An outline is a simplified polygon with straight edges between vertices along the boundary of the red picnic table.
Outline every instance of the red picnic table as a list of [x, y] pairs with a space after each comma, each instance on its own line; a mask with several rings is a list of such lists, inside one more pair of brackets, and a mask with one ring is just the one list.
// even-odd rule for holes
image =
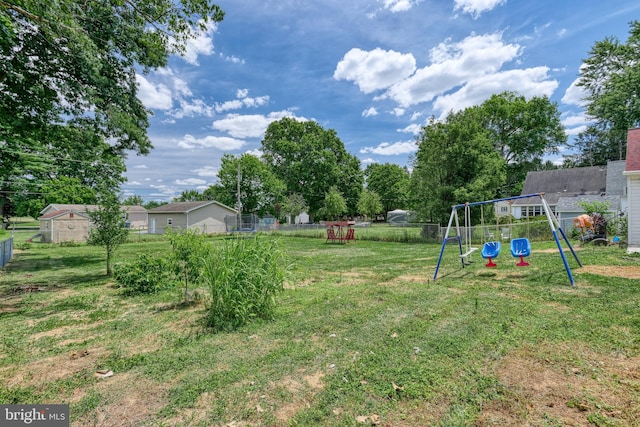
[[324, 222], [327, 227], [327, 237], [326, 242], [348, 243], [350, 241], [356, 242], [355, 235], [355, 230], [351, 227], [356, 223], [352, 221], [334, 221], [332, 222]]

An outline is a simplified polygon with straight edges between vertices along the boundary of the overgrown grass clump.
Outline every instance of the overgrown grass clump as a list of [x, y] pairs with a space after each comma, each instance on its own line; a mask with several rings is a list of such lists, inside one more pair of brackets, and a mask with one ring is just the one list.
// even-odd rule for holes
[[286, 270], [284, 255], [276, 240], [266, 240], [257, 237], [249, 239], [238, 238], [226, 241], [221, 247], [217, 248], [213, 256], [204, 261], [203, 280], [210, 290], [210, 304], [208, 308], [207, 325], [217, 330], [227, 330], [234, 329], [255, 319], [272, 319], [276, 306], [276, 294], [283, 290]]

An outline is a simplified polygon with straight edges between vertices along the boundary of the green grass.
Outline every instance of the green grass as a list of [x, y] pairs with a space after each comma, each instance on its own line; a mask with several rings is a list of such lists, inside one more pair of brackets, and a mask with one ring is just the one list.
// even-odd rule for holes
[[[627, 255], [616, 247], [584, 247], [578, 252], [584, 267], [580, 269], [568, 254], [577, 285], [572, 288], [554, 242], [534, 242], [529, 268], [518, 268], [505, 247], [497, 259], [498, 269], [487, 269], [479, 255], [463, 270], [453, 247], [447, 247], [437, 282], [432, 279], [441, 245], [360, 240], [354, 245], [325, 244], [324, 238], [276, 237], [293, 264], [272, 321], [256, 321], [233, 332], [215, 333], [206, 326], [207, 304], [183, 305], [179, 289], [126, 297], [105, 275], [104, 249], [96, 247], [30, 244], [16, 251], [14, 260], [0, 274], [0, 403], [70, 403], [73, 425], [256, 425], [328, 426], [383, 425], [574, 425], [623, 426], [640, 424], [640, 289], [639, 278], [624, 278], [633, 269], [640, 271], [640, 257]], [[127, 242], [116, 251], [116, 262], [134, 259], [141, 253], [165, 256], [171, 247], [163, 238]], [[94, 379], [96, 369], [112, 369], [114, 376], [106, 379]], [[226, 236], [207, 239], [213, 246], [223, 246]], [[40, 287], [41, 291], [23, 292], [26, 286]], [[15, 233], [18, 246], [27, 239]]]

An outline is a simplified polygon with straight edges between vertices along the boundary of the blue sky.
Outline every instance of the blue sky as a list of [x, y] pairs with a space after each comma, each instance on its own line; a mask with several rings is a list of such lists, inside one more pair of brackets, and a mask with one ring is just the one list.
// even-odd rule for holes
[[348, 151], [360, 159], [364, 168], [371, 162], [410, 165], [416, 135], [428, 119], [483, 102], [493, 94], [510, 89], [528, 97], [546, 95], [558, 104], [568, 136], [576, 135], [586, 125], [579, 89], [575, 87], [580, 65], [595, 42], [611, 36], [626, 42], [630, 21], [640, 19], [640, 3], [636, 0], [597, 1], [593, 0], [347, 0], [217, 0], [226, 13], [224, 21], [212, 26], [190, 43], [184, 56], [171, 57], [167, 67], [137, 76], [141, 101], [154, 112], [148, 133], [155, 148], [146, 156], [130, 155], [127, 161], [127, 181], [123, 186], [124, 195], [140, 195], [145, 200], [169, 201], [185, 190], [203, 190], [215, 183], [222, 154], [259, 153], [262, 137], [270, 122], [286, 116], [316, 121], [326, 129], [334, 129]]

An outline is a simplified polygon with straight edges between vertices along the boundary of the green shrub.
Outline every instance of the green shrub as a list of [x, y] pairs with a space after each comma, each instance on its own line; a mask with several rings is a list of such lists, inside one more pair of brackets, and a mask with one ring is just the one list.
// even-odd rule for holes
[[189, 284], [200, 280], [205, 259], [211, 258], [211, 246], [206, 240], [206, 236], [197, 230], [189, 229], [177, 232], [170, 229], [167, 235], [172, 247], [172, 251], [170, 257], [176, 277], [184, 284], [184, 302], [189, 304]]
[[276, 294], [282, 290], [287, 269], [284, 260], [284, 254], [276, 241], [264, 241], [257, 237], [246, 239], [240, 238], [227, 241], [214, 255], [205, 261], [203, 278], [210, 288], [210, 303], [207, 324], [216, 330], [232, 330], [257, 318], [268, 319], [272, 318], [276, 307]]
[[163, 258], [142, 254], [134, 261], [126, 263], [119, 263], [114, 266], [114, 276], [116, 281], [123, 289], [123, 294], [130, 295], [144, 293], [154, 293], [170, 286], [168, 262]]

